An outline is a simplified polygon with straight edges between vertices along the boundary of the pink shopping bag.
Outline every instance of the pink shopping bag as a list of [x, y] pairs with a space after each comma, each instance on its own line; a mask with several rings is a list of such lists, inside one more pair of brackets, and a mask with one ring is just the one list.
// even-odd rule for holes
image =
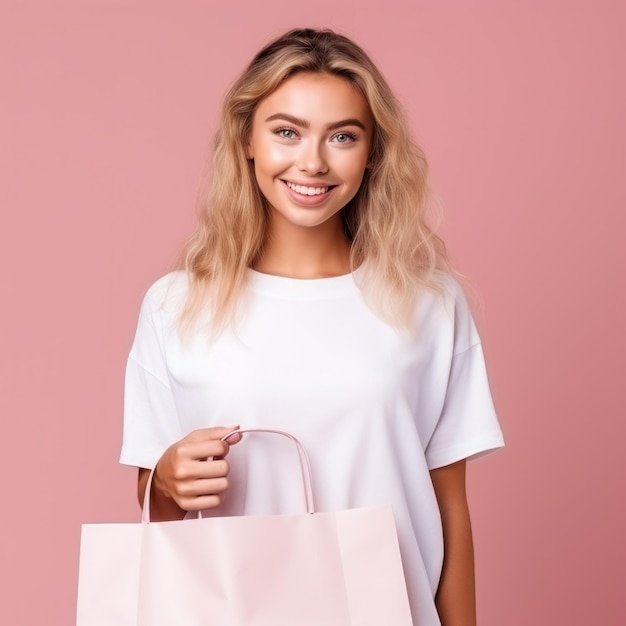
[[355, 626], [408, 626], [412, 624], [393, 514], [390, 507], [357, 509], [329, 512], [314, 512], [310, 472], [307, 457], [299, 442], [289, 434], [277, 431], [255, 429], [238, 432], [268, 432], [288, 436], [297, 447], [302, 471], [307, 512], [302, 514], [202, 518], [170, 522], [149, 522], [150, 481], [147, 487], [143, 518], [141, 524], [86, 524], [82, 528], [78, 595], [77, 626]]

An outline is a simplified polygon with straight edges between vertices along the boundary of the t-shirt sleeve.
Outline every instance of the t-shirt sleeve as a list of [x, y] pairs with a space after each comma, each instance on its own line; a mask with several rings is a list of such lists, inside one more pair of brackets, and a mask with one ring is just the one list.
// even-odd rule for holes
[[162, 312], [159, 300], [160, 285], [156, 283], [147, 293], [141, 306], [135, 338], [127, 362], [124, 390], [124, 415], [123, 440], [120, 461], [123, 464], [147, 468], [153, 468], [165, 449], [173, 442], [181, 438], [181, 431], [167, 370]]
[[450, 366], [445, 398], [441, 414], [425, 451], [426, 458], [429, 470], [448, 465], [462, 459], [473, 459], [502, 447], [504, 442], [490, 390], [482, 347], [476, 328], [464, 296], [459, 287], [455, 307], [454, 348]]

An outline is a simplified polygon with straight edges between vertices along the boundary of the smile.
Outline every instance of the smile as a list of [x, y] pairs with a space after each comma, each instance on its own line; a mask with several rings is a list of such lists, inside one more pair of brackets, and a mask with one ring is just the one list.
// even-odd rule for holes
[[331, 188], [330, 186], [318, 187], [314, 187], [295, 184], [288, 181], [283, 181], [289, 188], [299, 194], [307, 196], [321, 195], [327, 193]]

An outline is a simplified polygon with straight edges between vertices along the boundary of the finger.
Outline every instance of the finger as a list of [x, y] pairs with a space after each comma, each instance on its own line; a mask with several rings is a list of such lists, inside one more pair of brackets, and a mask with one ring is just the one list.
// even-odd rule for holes
[[221, 458], [209, 458], [211, 459], [199, 458], [201, 459], [188, 460], [188, 459], [173, 465], [171, 476], [174, 482], [179, 483], [201, 479], [222, 477], [227, 475], [230, 469], [227, 461]]
[[229, 444], [219, 439], [211, 439], [207, 440], [184, 440], [180, 442], [175, 451], [175, 455], [182, 464], [189, 460], [195, 461], [199, 460], [203, 461], [215, 457], [223, 457], [227, 455], [229, 450]]
[[184, 510], [193, 512], [208, 509], [212, 509], [220, 506], [224, 499], [224, 494], [216, 494], [212, 495], [207, 495], [198, 497], [184, 498], [177, 498], [176, 501], [179, 507]]
[[201, 497], [212, 495], [219, 495], [224, 493], [228, 490], [229, 484], [227, 477], [218, 477], [220, 478], [202, 479], [184, 482], [177, 486], [176, 494], [181, 498], [185, 499]]
[[189, 474], [188, 479], [193, 480], [219, 478], [227, 476], [230, 470], [229, 463], [224, 459], [215, 459], [207, 461], [198, 461], [192, 464], [189, 470]]

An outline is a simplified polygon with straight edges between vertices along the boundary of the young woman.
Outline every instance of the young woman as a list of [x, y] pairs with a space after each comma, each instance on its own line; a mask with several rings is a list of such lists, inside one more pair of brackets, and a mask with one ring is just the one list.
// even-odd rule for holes
[[139, 467], [138, 490], [142, 501], [149, 468], [155, 467], [152, 519], [181, 519], [188, 511], [208, 510], [217, 515], [301, 512], [301, 488], [279, 441], [246, 436], [226, 460], [230, 445], [220, 439], [235, 426], [285, 429], [300, 438], [311, 458], [318, 511], [393, 504], [414, 621], [418, 626], [475, 624], [472, 536], [465, 489], [465, 460], [502, 446], [502, 437], [491, 400], [479, 338], [460, 287], [449, 274], [443, 244], [425, 223], [426, 160], [410, 138], [398, 103], [377, 68], [359, 46], [332, 31], [292, 30], [260, 51], [226, 95], [215, 149], [213, 181], [196, 232], [186, 250], [182, 268], [157, 281], [146, 294], [127, 368], [124, 439], [121, 462]]

